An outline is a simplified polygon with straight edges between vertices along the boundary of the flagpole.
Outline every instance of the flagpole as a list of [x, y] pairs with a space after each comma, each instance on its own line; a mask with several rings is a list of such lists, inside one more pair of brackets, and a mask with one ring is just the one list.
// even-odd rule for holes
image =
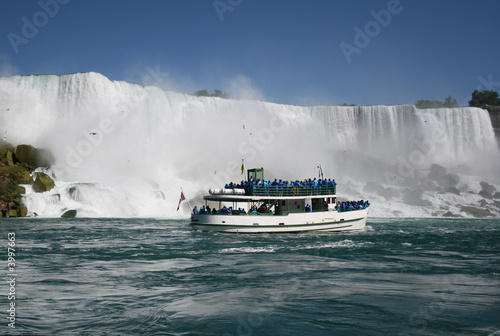
[[[193, 209], [190, 204], [188, 200], [186, 199], [187, 202], [189, 207], [190, 207], [191, 213], [193, 210]], [[184, 194], [183, 191], [182, 186], [181, 189], [181, 193]]]

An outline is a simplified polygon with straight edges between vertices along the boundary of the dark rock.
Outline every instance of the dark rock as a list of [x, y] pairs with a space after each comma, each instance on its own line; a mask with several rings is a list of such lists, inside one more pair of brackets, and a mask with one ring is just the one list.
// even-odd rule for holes
[[480, 185], [482, 189], [482, 190], [486, 191], [488, 194], [492, 194], [495, 193], [496, 189], [496, 187], [495, 186], [483, 181], [479, 183], [481, 184]]
[[72, 218], [76, 217], [77, 213], [77, 210], [67, 210], [67, 211], [63, 213], [61, 217], [64, 218]]
[[489, 210], [485, 209], [478, 208], [470, 206], [462, 206], [461, 209], [461, 211], [469, 214], [475, 217], [479, 217], [477, 218], [484, 217], [494, 217], [494, 216]]
[[17, 185], [13, 185], [10, 190], [12, 193], [13, 194], [18, 195], [22, 195], [26, 194], [26, 191], [25, 187]]
[[15, 150], [14, 153], [16, 162], [18, 162], [26, 165], [33, 168], [33, 170], [36, 166], [36, 150], [33, 146], [29, 145], [18, 145]]
[[3, 166], [13, 166], [14, 164], [13, 156], [13, 152], [5, 147], [0, 149], [0, 162], [2, 165]]
[[495, 194], [493, 196], [494, 199], [500, 199], [500, 192], [495, 192]]
[[39, 172], [33, 185], [33, 189], [37, 192], [43, 192], [51, 190], [55, 185], [54, 181], [50, 178], [47, 174]]
[[8, 166], [0, 167], [0, 175], [7, 177], [16, 184], [32, 184], [33, 180], [28, 170], [21, 166], [16, 165], [12, 166]]
[[460, 191], [455, 187], [451, 187], [449, 188], [448, 188], [447, 192], [450, 193], [457, 194], [455, 195], [460, 195]]
[[18, 213], [19, 217], [26, 217], [28, 212], [27, 207], [23, 206], [19, 206], [21, 207], [18, 207]]
[[55, 163], [55, 159], [51, 151], [47, 149], [38, 149], [30, 145], [18, 145], [14, 151], [14, 163], [18, 162], [33, 170], [39, 167], [48, 167]]
[[493, 199], [493, 196], [491, 194], [484, 190], [481, 190], [478, 194], [484, 198], [489, 199]]
[[458, 214], [453, 214], [453, 213], [449, 211], [445, 213], [444, 212], [443, 217], [464, 217]]
[[446, 189], [457, 186], [460, 181], [459, 175], [448, 173], [445, 167], [435, 164], [433, 164], [430, 169], [428, 176], [428, 178], [436, 182], [441, 186]]
[[430, 170], [428, 174], [428, 178], [434, 180], [440, 180], [444, 178], [446, 176], [447, 172], [446, 168], [437, 164], [432, 164], [430, 168]]
[[446, 176], [446, 180], [449, 186], [451, 187], [455, 187], [460, 181], [460, 179], [458, 175], [454, 174], [447, 174]]
[[5, 191], [9, 190], [12, 186], [12, 184], [11, 180], [6, 177], [2, 176], [0, 176], [0, 190]]
[[1, 143], [0, 144], [0, 164], [3, 166], [10, 166], [14, 164], [13, 159], [13, 155], [14, 147], [10, 144], [3, 142]]

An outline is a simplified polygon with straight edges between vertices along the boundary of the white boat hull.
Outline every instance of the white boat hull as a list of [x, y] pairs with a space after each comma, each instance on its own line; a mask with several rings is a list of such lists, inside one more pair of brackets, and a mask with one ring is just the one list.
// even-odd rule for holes
[[365, 229], [368, 209], [340, 212], [332, 211], [301, 213], [291, 213], [287, 215], [250, 215], [246, 214], [234, 215], [230, 215], [216, 214], [212, 215], [204, 214], [198, 214], [192, 215], [191, 225], [194, 230], [233, 233], [278, 233], [293, 232], [316, 231], [342, 231], [361, 230]]

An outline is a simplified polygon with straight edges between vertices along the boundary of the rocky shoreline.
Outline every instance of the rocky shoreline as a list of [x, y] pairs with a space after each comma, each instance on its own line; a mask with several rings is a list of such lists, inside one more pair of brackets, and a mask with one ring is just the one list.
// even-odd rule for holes
[[461, 183], [461, 176], [455, 173], [451, 173], [444, 167], [437, 164], [432, 164], [426, 175], [421, 176], [413, 180], [409, 180], [397, 186], [396, 185], [384, 187], [381, 183], [373, 182], [368, 182], [364, 188], [364, 192], [376, 194], [382, 196], [386, 200], [402, 199], [406, 205], [421, 207], [429, 207], [433, 204], [424, 195], [428, 192], [444, 195], [469, 196], [477, 195], [480, 199], [477, 203], [456, 205], [452, 212], [450, 203], [443, 202], [439, 210], [432, 213], [432, 217], [467, 217], [462, 214], [477, 218], [496, 217], [500, 209], [500, 193], [493, 184], [483, 181], [479, 182], [480, 192], [473, 192], [465, 183]]
[[[363, 192], [380, 196], [387, 201], [397, 201], [409, 206], [429, 208], [434, 204], [429, 200], [428, 193], [436, 195], [438, 200], [443, 195], [442, 205], [430, 215], [437, 217], [497, 217], [500, 212], [500, 193], [494, 185], [485, 181], [475, 182], [475, 186], [464, 181], [467, 174], [466, 167], [461, 170], [455, 169], [451, 171], [437, 164], [432, 164], [429, 169], [419, 172], [418, 177], [413, 178], [399, 179], [395, 176], [394, 182], [371, 181], [365, 184]], [[17, 146], [4, 142], [0, 142], [0, 217], [25, 217], [30, 213], [23, 201], [27, 186], [37, 193], [51, 191], [55, 186], [54, 180], [42, 171], [55, 163], [55, 159], [50, 151], [23, 144]], [[354, 167], [373, 167], [382, 166], [381, 162], [359, 155], [351, 158]], [[76, 216], [76, 210], [66, 210], [61, 216], [67, 218]], [[75, 186], [69, 189], [70, 196], [77, 191]], [[343, 157], [344, 161], [351, 161], [347, 158]], [[458, 197], [454, 202], [449, 200]], [[37, 216], [31, 210], [31, 215]]]
[[53, 155], [49, 150], [36, 148], [30, 145], [23, 144], [16, 146], [6, 142], [0, 142], [0, 217], [25, 217], [28, 213], [28, 209], [22, 204], [22, 195], [26, 193], [26, 189], [21, 185], [32, 185], [35, 192], [42, 192], [50, 190], [54, 188], [55, 184], [51, 177], [42, 172], [36, 171], [39, 168], [49, 168], [55, 161]]

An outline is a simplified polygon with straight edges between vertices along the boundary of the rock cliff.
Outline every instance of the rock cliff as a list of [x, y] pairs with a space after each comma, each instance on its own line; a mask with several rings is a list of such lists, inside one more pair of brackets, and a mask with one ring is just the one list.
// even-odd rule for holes
[[19, 145], [16, 147], [6, 142], [0, 142], [0, 217], [23, 217], [27, 215], [28, 210], [22, 203], [22, 195], [26, 193], [26, 189], [22, 185], [34, 185], [34, 191], [39, 192], [48, 191], [54, 187], [54, 181], [47, 175], [43, 173], [38, 173], [35, 182], [32, 176], [36, 168], [43, 167], [48, 167], [54, 163], [54, 159], [49, 150], [39, 149], [29, 145]]

